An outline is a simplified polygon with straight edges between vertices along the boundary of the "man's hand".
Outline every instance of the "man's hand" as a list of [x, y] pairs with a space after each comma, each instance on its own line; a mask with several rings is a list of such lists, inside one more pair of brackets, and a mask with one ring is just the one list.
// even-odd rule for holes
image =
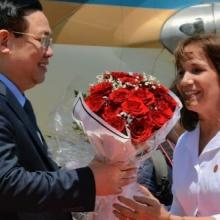
[[89, 166], [93, 172], [95, 180], [96, 188], [96, 195], [101, 196], [114, 194], [118, 194], [122, 192], [122, 187], [126, 185], [135, 181], [136, 179], [136, 167], [133, 162], [128, 164], [122, 163], [110, 164], [98, 161], [99, 160], [95, 159], [89, 164]]

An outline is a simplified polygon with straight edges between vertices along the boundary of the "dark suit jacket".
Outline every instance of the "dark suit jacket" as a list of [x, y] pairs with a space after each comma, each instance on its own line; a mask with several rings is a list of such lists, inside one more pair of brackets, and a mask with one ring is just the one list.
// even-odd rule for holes
[[46, 143], [42, 143], [37, 134], [32, 122], [29, 119], [27, 115], [14, 96], [0, 80], [0, 219], [5, 220], [70, 220], [70, 211], [90, 211], [94, 209], [95, 197], [95, 184], [92, 172], [89, 167], [73, 170], [61, 170], [48, 156]]

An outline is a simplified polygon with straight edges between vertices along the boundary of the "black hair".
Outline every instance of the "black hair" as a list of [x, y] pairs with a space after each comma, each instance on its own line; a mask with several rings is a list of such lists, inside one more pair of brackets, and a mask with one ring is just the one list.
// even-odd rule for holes
[[35, 11], [40, 10], [38, 11], [43, 11], [43, 9], [41, 3], [37, 0], [0, 0], [0, 29], [4, 29], [10, 31], [24, 32], [27, 28], [27, 23], [24, 17], [28, 11]]

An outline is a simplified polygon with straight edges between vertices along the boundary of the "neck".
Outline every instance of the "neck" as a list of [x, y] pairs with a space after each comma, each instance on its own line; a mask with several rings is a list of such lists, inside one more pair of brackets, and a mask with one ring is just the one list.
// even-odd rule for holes
[[200, 132], [199, 149], [200, 154], [204, 148], [208, 143], [217, 133], [220, 129], [220, 115], [217, 117], [211, 116], [210, 118], [206, 119], [200, 119]]

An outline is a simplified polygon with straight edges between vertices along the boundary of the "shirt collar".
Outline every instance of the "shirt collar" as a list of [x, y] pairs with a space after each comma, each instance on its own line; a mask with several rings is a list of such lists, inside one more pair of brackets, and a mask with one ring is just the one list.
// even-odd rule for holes
[[[189, 150], [190, 148], [191, 154], [196, 153], [194, 154], [198, 155], [199, 148], [199, 144], [200, 128], [200, 124], [199, 121], [195, 129], [192, 131], [187, 143], [188, 147]], [[219, 149], [220, 147], [220, 131], [218, 131], [215, 136], [211, 138], [202, 151], [200, 155], [200, 157], [208, 152]]]
[[26, 99], [26, 98], [23, 93], [19, 90], [15, 84], [4, 75], [0, 73], [0, 81], [2, 81], [13, 94], [16, 98], [22, 107], [24, 106]]

